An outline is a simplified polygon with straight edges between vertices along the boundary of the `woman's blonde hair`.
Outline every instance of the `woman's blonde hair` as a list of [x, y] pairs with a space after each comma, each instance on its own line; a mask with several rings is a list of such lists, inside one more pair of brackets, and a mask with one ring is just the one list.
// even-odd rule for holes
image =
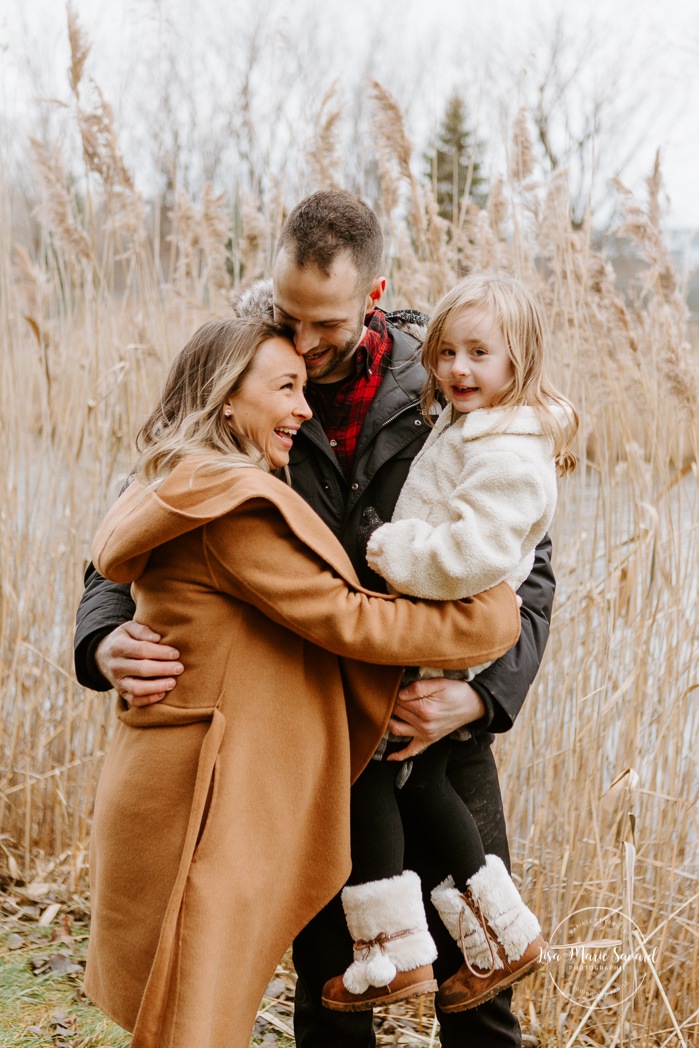
[[197, 330], [174, 360], [157, 404], [139, 432], [136, 442], [140, 455], [136, 468], [149, 484], [160, 482], [185, 455], [207, 451], [217, 451], [216, 464], [256, 466], [268, 471], [268, 466], [261, 450], [242, 434], [236, 433], [224, 413], [225, 401], [239, 389], [262, 343], [276, 337], [290, 338], [288, 330], [260, 316], [209, 321]]
[[[422, 363], [427, 373], [421, 404], [425, 418], [429, 420], [434, 402], [441, 399], [436, 370], [446, 325], [454, 314], [468, 308], [484, 308], [492, 312], [505, 340], [513, 370], [512, 378], [493, 399], [492, 406], [502, 407], [528, 405], [535, 409], [545, 435], [552, 440], [557, 467], [563, 475], [575, 469], [576, 459], [570, 448], [579, 424], [578, 415], [570, 401], [553, 386], [545, 371], [544, 331], [540, 311], [532, 294], [522, 282], [507, 274], [479, 274], [469, 276], [460, 282], [440, 300], [431, 315], [422, 349]], [[553, 405], [558, 405], [564, 412], [556, 411]]]

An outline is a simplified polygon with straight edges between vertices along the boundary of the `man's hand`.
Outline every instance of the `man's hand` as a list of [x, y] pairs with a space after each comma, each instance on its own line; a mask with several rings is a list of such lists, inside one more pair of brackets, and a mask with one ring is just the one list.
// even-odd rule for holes
[[477, 721], [485, 715], [485, 707], [478, 693], [466, 682], [440, 677], [416, 681], [399, 692], [388, 727], [393, 734], [412, 738], [406, 748], [389, 755], [388, 760], [404, 760], [416, 756], [430, 745], [461, 727]]
[[170, 646], [159, 644], [161, 636], [144, 625], [131, 621], [122, 624], [102, 639], [95, 651], [95, 661], [99, 670], [125, 701], [134, 706], [141, 707], [161, 701], [176, 685], [176, 677], [183, 672], [184, 666], [179, 661], [179, 652]]

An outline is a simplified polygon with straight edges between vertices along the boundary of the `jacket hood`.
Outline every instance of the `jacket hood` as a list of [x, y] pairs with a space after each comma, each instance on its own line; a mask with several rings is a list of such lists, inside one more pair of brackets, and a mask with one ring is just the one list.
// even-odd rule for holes
[[250, 500], [261, 500], [272, 504], [299, 540], [316, 551], [332, 569], [354, 587], [367, 592], [359, 583], [349, 557], [325, 523], [305, 501], [285, 483], [263, 469], [238, 464], [229, 468], [223, 456], [212, 455], [191, 455], [181, 461], [159, 487], [146, 486], [137, 477], [112, 507], [100, 525], [92, 545], [93, 563], [104, 577], [114, 582], [129, 583], [136, 581], [146, 570], [151, 552], [158, 547], [229, 513]]
[[[146, 569], [150, 554], [155, 548], [229, 512], [252, 495], [245, 480], [249, 479], [255, 489], [253, 474], [271, 479], [268, 474], [254, 467], [212, 469], [212, 458], [208, 456], [191, 456], [179, 463], [158, 488], [144, 485], [138, 478], [134, 479], [105, 517], [98, 529], [92, 545], [93, 562], [103, 576], [115, 582], [130, 583], [139, 578]], [[233, 478], [239, 478], [243, 483], [233, 483]]]

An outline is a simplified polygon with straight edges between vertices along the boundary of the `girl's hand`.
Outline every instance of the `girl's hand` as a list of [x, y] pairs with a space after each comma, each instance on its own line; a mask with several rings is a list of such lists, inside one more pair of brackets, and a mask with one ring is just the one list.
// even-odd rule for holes
[[366, 555], [367, 546], [371, 537], [375, 530], [382, 526], [384, 522], [380, 517], [374, 507], [368, 506], [363, 512], [358, 530], [358, 535], [359, 543]]

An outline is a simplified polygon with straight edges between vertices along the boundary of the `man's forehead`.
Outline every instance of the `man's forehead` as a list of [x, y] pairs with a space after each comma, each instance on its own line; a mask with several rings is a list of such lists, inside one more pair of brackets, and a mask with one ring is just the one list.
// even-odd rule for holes
[[282, 248], [277, 257], [273, 271], [273, 292], [275, 305], [285, 310], [286, 304], [304, 307], [304, 311], [326, 312], [328, 308], [345, 312], [350, 308], [353, 312], [357, 299], [362, 296], [359, 287], [359, 274], [351, 258], [344, 252], [336, 256], [328, 274], [312, 263], [300, 266], [296, 263], [291, 253]]

